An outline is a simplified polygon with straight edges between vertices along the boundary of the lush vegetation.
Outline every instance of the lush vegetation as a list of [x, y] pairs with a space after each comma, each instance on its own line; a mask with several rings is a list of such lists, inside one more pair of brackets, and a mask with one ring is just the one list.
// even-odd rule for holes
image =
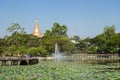
[[111, 53], [119, 53], [120, 55], [120, 33], [116, 33], [115, 30], [115, 26], [113, 25], [111, 26], [105, 26], [103, 33], [102, 33], [98, 35], [93, 38], [89, 38], [89, 37], [85, 39], [81, 40], [78, 40], [79, 39], [77, 38], [74, 39], [78, 39], [75, 41], [79, 41], [78, 42], [76, 45], [77, 50], [79, 50], [84, 53], [106, 53], [104, 54]]
[[47, 61], [43, 62], [41, 61], [39, 64], [30, 66], [1, 66], [0, 69], [0, 80], [120, 80], [120, 76], [119, 71], [120, 73], [120, 68], [114, 65], [114, 66], [93, 64], [84, 64], [76, 62], [64, 62], [60, 61], [62, 62]]
[[26, 34], [25, 30], [17, 23], [13, 23], [10, 27], [7, 28], [7, 31], [12, 35], [7, 35], [2, 39], [1, 37], [0, 42], [0, 55], [3, 56], [1, 55], [12, 56], [22, 56], [30, 54], [30, 55], [37, 56], [46, 56], [51, 55], [54, 51], [54, 47], [56, 42], [57, 43], [59, 44], [59, 48], [61, 51], [62, 52], [66, 52], [71, 51], [73, 50], [75, 45], [74, 45], [68, 37], [67, 34], [67, 26], [58, 24], [59, 23], [54, 23], [52, 29], [53, 30], [46, 30], [46, 32], [42, 38], [38, 38], [38, 37], [31, 34]]
[[[71, 53], [69, 54], [80, 53], [115, 53], [119, 53], [120, 55], [120, 33], [116, 33], [115, 31], [115, 27], [114, 25], [110, 26], [105, 26], [103, 33], [97, 35], [93, 38], [90, 38], [88, 37], [84, 39], [82, 39], [78, 36], [76, 35], [71, 38], [69, 38], [69, 36], [67, 34], [68, 29], [66, 25], [61, 25], [58, 23], [54, 23], [51, 29], [52, 30], [46, 30], [43, 37], [42, 38], [38, 38], [38, 37], [31, 34], [28, 34], [26, 33], [24, 28], [22, 27], [17, 23], [13, 23], [10, 27], [7, 28], [7, 30], [9, 33], [9, 35], [5, 35], [4, 38], [0, 38], [0, 55], [13, 56], [22, 56], [30, 54], [30, 55], [37, 56], [47, 56], [51, 55], [54, 51], [55, 42], [56, 44], [57, 42], [59, 46], [59, 50], [62, 52], [66, 52], [66, 54]], [[75, 40], [75, 43], [71, 42], [71, 40]]]

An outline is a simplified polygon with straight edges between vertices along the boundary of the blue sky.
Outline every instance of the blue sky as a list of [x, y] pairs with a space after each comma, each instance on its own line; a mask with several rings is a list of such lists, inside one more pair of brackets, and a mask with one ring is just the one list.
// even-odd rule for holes
[[10, 26], [12, 22], [13, 23], [18, 23], [23, 27], [24, 27], [27, 33], [32, 33], [35, 23], [35, 19], [38, 18], [39, 22], [39, 26], [41, 30], [42, 33], [45, 33], [45, 30], [49, 29], [50, 30], [54, 22], [57, 22], [62, 25], [65, 24], [68, 28], [68, 34], [70, 37], [76, 35], [80, 36], [81, 38], [92, 37], [96, 36], [98, 34], [102, 33], [105, 26], [105, 25], [110, 26], [114, 24], [116, 27], [116, 32], [120, 32], [120, 0], [0, 0], [0, 37], [2, 37], [6, 34], [9, 34], [7, 33], [6, 32], [6, 28]]

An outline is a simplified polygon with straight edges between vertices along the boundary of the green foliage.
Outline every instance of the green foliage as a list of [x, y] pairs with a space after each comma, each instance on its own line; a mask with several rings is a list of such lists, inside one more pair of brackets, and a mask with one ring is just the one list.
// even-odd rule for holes
[[80, 39], [80, 37], [76, 35], [77, 36], [74, 36], [73, 35], [72, 40], [79, 41]]
[[52, 29], [52, 31], [48, 30], [47, 29], [44, 35], [45, 36], [59, 36], [68, 37], [67, 32], [68, 29], [66, 25], [61, 25], [58, 23], [54, 23]]
[[59, 35], [67, 37], [67, 33], [66, 33], [68, 29], [67, 28], [65, 25], [62, 25], [62, 26], [58, 23], [54, 23], [52, 29], [52, 35], [54, 36], [58, 36]]
[[16, 55], [14, 56], [20, 55], [33, 54], [31, 55], [38, 56], [36, 55], [42, 56], [51, 55], [54, 51], [55, 43], [58, 43], [59, 49], [61, 52], [72, 53], [76, 53], [76, 51], [84, 53], [116, 53], [120, 53], [120, 33], [116, 33], [115, 31], [115, 27], [114, 25], [110, 26], [105, 26], [103, 33], [100, 34], [93, 38], [90, 38], [88, 37], [82, 40], [78, 37], [80, 36], [73, 36], [73, 39], [78, 42], [76, 43], [72, 43], [70, 38], [69, 40], [67, 33], [68, 29], [67, 26], [63, 25], [61, 25], [58, 23], [54, 23], [51, 29], [52, 30], [46, 30], [45, 34], [44, 34], [43, 38], [38, 38], [38, 37], [31, 34], [25, 34], [25, 30], [17, 23], [13, 23], [10, 27], [7, 28], [8, 31], [12, 33], [12, 35], [8, 36], [7, 35], [3, 38], [4, 39], [0, 38], [0, 52], [1, 54], [4, 53], [4, 55]]
[[88, 47], [86, 52], [89, 53], [96, 53], [97, 51], [97, 47], [93, 46], [90, 46]]
[[94, 43], [98, 48], [98, 53], [117, 53], [117, 51], [118, 41], [116, 45], [116, 41], [115, 43], [116, 39], [119, 41], [120, 40], [116, 38], [118, 38], [116, 33], [115, 32], [115, 26], [113, 25], [111, 26], [105, 26], [104, 31], [102, 34], [98, 35], [93, 39]]
[[40, 56], [44, 56], [48, 55], [48, 53], [46, 49], [47, 48], [40, 46], [42, 47], [36, 47], [38, 48], [33, 47], [28, 49], [28, 53], [34, 56], [37, 56], [35, 55]]
[[52, 32], [50, 30], [46, 30], [45, 34], [43, 35], [46, 36], [52, 36]]
[[116, 35], [112, 37], [111, 42], [112, 40], [112, 44], [113, 42], [115, 46], [116, 44], [120, 49], [120, 33], [117, 33]]
[[[33, 35], [29, 34], [12, 34], [11, 37], [10, 35], [6, 41], [6, 46], [10, 47], [8, 48], [10, 49], [6, 50], [10, 52], [9, 55], [15, 54], [22, 55], [28, 54], [28, 48], [35, 47], [39, 47], [40, 41], [41, 39]], [[13, 46], [15, 48], [16, 49], [12, 50]]]
[[7, 31], [14, 33], [23, 33], [21, 34], [27, 33], [23, 30], [25, 29], [23, 28], [17, 23], [12, 23], [12, 25], [6, 29], [9, 30]]
[[111, 38], [116, 34], [115, 31], [115, 26], [113, 25], [111, 26], [105, 26], [103, 34], [106, 36], [106, 39], [110, 39]]
[[4, 39], [0, 38], [0, 46], [4, 46], [5, 44], [5, 43]]
[[0, 56], [3, 55], [4, 49], [3, 47], [0, 47]]
[[80, 50], [83, 50], [86, 46], [84, 41], [83, 40], [79, 40], [79, 42], [80, 43], [76, 44], [76, 48]]
[[59, 50], [62, 52], [69, 51], [73, 50], [74, 46], [74, 45], [70, 40], [70, 39], [60, 36], [50, 36], [48, 37], [44, 37], [42, 41], [44, 41], [42, 43], [44, 44], [41, 44], [47, 47], [45, 48], [49, 51], [47, 52], [50, 52], [51, 55], [54, 51], [55, 45], [56, 42], [59, 46]]
[[[83, 40], [79, 40], [79, 43], [76, 45], [77, 49], [81, 50], [83, 52], [92, 53], [96, 53], [94, 52], [99, 53], [118, 53], [119, 52], [120, 44], [120, 36], [119, 32], [118, 35], [115, 31], [115, 26], [113, 25], [111, 26], [105, 26], [103, 33], [102, 33], [91, 39], [89, 38], [87, 38]], [[97, 48], [97, 49], [94, 48], [98, 47]]]
[[0, 66], [0, 80], [118, 80], [120, 79], [119, 68], [120, 67], [114, 66], [106, 65], [86, 64], [79, 64], [75, 62], [54, 62], [48, 61], [42, 62], [41, 60], [40, 64], [28, 66]]
[[7, 54], [13, 56], [16, 55], [16, 52], [15, 52], [17, 48], [16, 45], [13, 45], [8, 48], [9, 54]]
[[77, 50], [78, 49], [83, 53], [89, 52], [86, 50], [90, 47], [88, 46], [92, 46], [91, 39], [92, 38], [87, 37], [89, 38], [87, 38], [83, 40], [79, 40], [77, 44], [76, 45]]

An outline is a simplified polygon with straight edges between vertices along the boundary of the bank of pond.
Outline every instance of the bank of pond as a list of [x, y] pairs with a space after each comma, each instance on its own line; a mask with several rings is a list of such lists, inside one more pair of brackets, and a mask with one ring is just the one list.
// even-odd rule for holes
[[[72, 62], [87, 63], [97, 63], [102, 64], [115, 63], [119, 64], [120, 62], [120, 58], [118, 54], [71, 54], [69, 55], [63, 55], [58, 61], [65, 61]], [[40, 56], [34, 57], [9, 57], [5, 56], [7, 57], [0, 57], [0, 64], [1, 66], [8, 65], [12, 65], [10, 66], [15, 65], [32, 65], [37, 64], [41, 61], [52, 61], [56, 60], [57, 61], [57, 59], [52, 56], [46, 57], [38, 57]]]

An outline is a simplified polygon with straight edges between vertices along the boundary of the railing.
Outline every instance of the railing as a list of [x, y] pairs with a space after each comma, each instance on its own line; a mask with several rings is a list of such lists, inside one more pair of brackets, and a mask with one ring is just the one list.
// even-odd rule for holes
[[71, 55], [66, 55], [65, 57], [77, 58], [82, 59], [92, 59], [105, 58], [109, 58], [113, 59], [114, 58], [119, 58], [119, 55], [117, 54], [73, 54]]
[[28, 60], [33, 59], [37, 59], [37, 57], [0, 57], [0, 61], [5, 60], [27, 60], [30, 59]]
[[63, 56], [63, 59], [69, 61], [83, 62], [89, 62], [100, 63], [105, 62], [103, 63], [115, 62], [119, 62], [120, 58], [118, 54], [74, 54], [70, 55], [67, 55]]

